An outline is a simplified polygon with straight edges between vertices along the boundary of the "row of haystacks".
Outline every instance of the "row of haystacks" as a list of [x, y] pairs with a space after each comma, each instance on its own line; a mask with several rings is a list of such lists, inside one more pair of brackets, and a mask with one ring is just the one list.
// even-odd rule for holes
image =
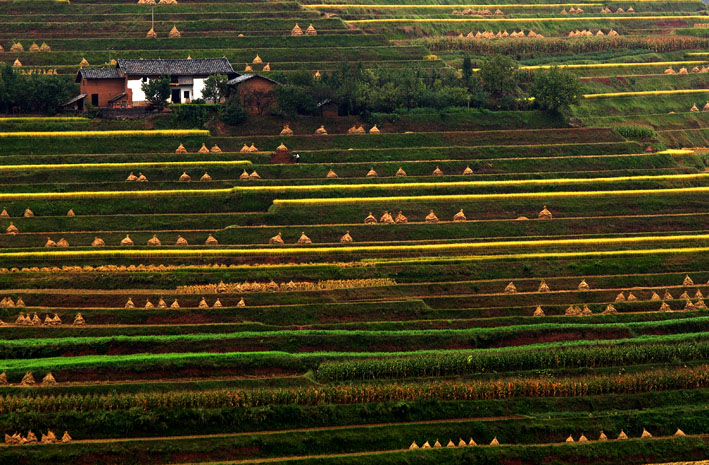
[[316, 36], [317, 32], [312, 23], [310, 24], [309, 25], [305, 32], [304, 32], [297, 22], [294, 27], [291, 30], [290, 35], [293, 36], [304, 36], [302, 35], [311, 36]]
[[389, 278], [369, 278], [367, 279], [331, 280], [312, 282], [305, 281], [299, 282], [292, 281], [277, 283], [272, 280], [267, 283], [264, 283], [255, 281], [251, 282], [247, 281], [242, 283], [225, 283], [221, 281], [217, 284], [195, 285], [181, 286], [177, 288], [177, 293], [194, 295], [203, 294], [223, 294], [228, 293], [232, 294], [266, 292], [320, 291], [325, 290], [350, 289], [368, 287], [388, 287], [396, 285], [396, 281]]
[[[168, 37], [172, 39], [173, 38], [181, 38], [181, 33], [174, 24], [172, 28], [168, 33]], [[153, 27], [152, 26], [146, 34], [146, 38], [153, 39], [157, 39], [158, 35], [156, 31], [155, 31]]]
[[[23, 377], [18, 386], [35, 386], [38, 384], [32, 372], [33, 371], [28, 371]], [[58, 384], [55, 378], [51, 372], [48, 372], [42, 379], [40, 384], [43, 386], [52, 386]], [[6, 386], [10, 384], [9, 383], [6, 372], [2, 372], [0, 375], [0, 385]]]
[[[385, 211], [378, 221], [371, 211], [364, 220], [364, 224], [384, 224], [409, 223], [408, 219], [401, 211], [394, 217], [387, 211]], [[424, 222], [429, 223], [439, 223], [439, 219], [433, 210], [430, 210], [429, 214], [424, 218]], [[462, 208], [453, 216], [452, 221], [457, 222], [467, 221], [467, 218]], [[541, 219], [552, 219], [552, 214], [544, 205], [544, 209], [539, 213], [538, 218]], [[521, 217], [517, 219], [528, 219], [525, 217]]]
[[[169, 307], [161, 296], [156, 304], [153, 304], [150, 299], [146, 299], [146, 303], [141, 307], [145, 309], [177, 309], [182, 308], [176, 298]], [[219, 297], [216, 299], [214, 303], [210, 306], [206, 299], [202, 297], [197, 306], [197, 308], [221, 308], [224, 307]], [[131, 297], [129, 298], [124, 305], [124, 309], [132, 309], [137, 308]], [[244, 298], [242, 296], [238, 302], [237, 301], [236, 307], [245, 307], [246, 305]]]
[[61, 439], [58, 439], [54, 433], [50, 430], [45, 434], [40, 435], [42, 440], [38, 441], [36, 435], [30, 430], [25, 437], [16, 432], [12, 435], [5, 434], [4, 442], [8, 445], [23, 445], [46, 444], [68, 443], [72, 441], [72, 438], [66, 430]]
[[[664, 70], [664, 74], [669, 75], [689, 75], [690, 73], [686, 67], [682, 67], [676, 72], [672, 66], [670, 66]], [[709, 67], [702, 65], [703, 67], [695, 66], [691, 69], [691, 73], [709, 73]]]
[[[58, 326], [62, 324], [62, 320], [56, 312], [53, 317], [46, 313], [44, 320], [41, 319], [36, 312], [31, 318], [29, 313], [25, 314], [20, 312], [13, 325], [22, 326]], [[78, 326], [84, 325], [85, 321], [81, 313], [77, 313], [72, 324]], [[0, 321], [0, 326], [8, 326], [11, 324]]]
[[[51, 47], [44, 41], [41, 45], [37, 45], [34, 41], [27, 50], [32, 53], [37, 52], [51, 52]], [[25, 47], [18, 41], [13, 43], [10, 47], [9, 52], [12, 53], [21, 53], [25, 52]], [[0, 43], [0, 53], [6, 51]]]
[[469, 32], [466, 36], [462, 33], [458, 34], [458, 38], [475, 39], [489, 39], [512, 38], [544, 38], [544, 36], [531, 30], [526, 35], [524, 29], [510, 33], [506, 30], [495, 33], [490, 31], [485, 31]]
[[599, 29], [594, 33], [590, 30], [577, 30], [568, 32], [568, 37], [591, 37], [595, 36], [598, 37], [606, 36], [611, 37], [615, 37], [620, 35], [618, 32], [611, 28], [605, 35], [601, 29]]

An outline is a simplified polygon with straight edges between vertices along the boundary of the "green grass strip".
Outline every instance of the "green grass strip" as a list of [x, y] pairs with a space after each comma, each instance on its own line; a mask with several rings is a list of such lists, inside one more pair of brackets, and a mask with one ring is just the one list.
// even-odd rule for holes
[[187, 161], [165, 162], [139, 162], [117, 163], [91, 163], [69, 164], [38, 164], [16, 165], [0, 165], [0, 171], [44, 170], [58, 170], [62, 169], [73, 170], [95, 168], [103, 169], [122, 168], [128, 169], [169, 167], [176, 166], [196, 166], [200, 167], [207, 166], [230, 166], [249, 165], [253, 163], [248, 160], [227, 160], [223, 161]]
[[391, 23], [496, 23], [500, 22], [513, 23], [525, 23], [530, 22], [534, 23], [547, 22], [602, 21], [607, 21], [611, 22], [615, 21], [654, 20], [666, 21], [667, 20], [706, 20], [708, 16], [694, 15], [669, 15], [667, 16], [622, 16], [606, 17], [602, 16], [576, 17], [558, 17], [536, 18], [468, 18], [464, 19], [452, 18], [443, 19], [431, 18], [384, 18], [357, 20], [345, 20], [345, 23], [356, 24]]
[[0, 138], [19, 138], [23, 137], [30, 138], [80, 138], [103, 137], [161, 136], [210, 136], [209, 130], [190, 130], [117, 130], [95, 131], [36, 131], [4, 132], [0, 132]]

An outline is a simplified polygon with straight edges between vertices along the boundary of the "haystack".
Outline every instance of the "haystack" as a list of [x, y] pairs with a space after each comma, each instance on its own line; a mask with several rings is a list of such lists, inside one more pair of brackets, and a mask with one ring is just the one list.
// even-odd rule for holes
[[174, 299], [172, 304], [170, 306], [171, 309], [179, 309], [180, 307], [179, 303], [177, 299]]
[[244, 68], [244, 72], [253, 72], [253, 69], [251, 65], [247, 63]]
[[160, 297], [156, 308], [163, 309], [167, 308], [167, 305], [165, 301], [162, 297]]
[[52, 374], [53, 373], [49, 372], [43, 378], [41, 382], [44, 385], [56, 385], [57, 383], [56, 379], [55, 378]]
[[538, 317], [545, 316], [545, 314], [541, 306], [537, 306], [537, 307], [533, 313], [534, 318], [535, 317]]
[[315, 131], [315, 135], [320, 135], [322, 136], [327, 135], [327, 132], [323, 125], [322, 125]]
[[69, 435], [68, 431], [65, 431], [62, 437], [61, 442], [64, 443], [68, 443], [72, 441], [72, 437]]
[[666, 74], [671, 75], [676, 74], [673, 68], [671, 66], [666, 69], [665, 68], [664, 74]]
[[312, 244], [312, 242], [310, 238], [303, 232], [302, 233], [300, 237], [297, 242], [299, 244]]
[[460, 209], [460, 211], [454, 215], [453, 220], [455, 222], [463, 222], [467, 221], [467, 219], [463, 211], [463, 209]]
[[148, 299], [146, 300], [146, 304], [144, 305], [144, 309], [153, 309], [155, 307], [153, 303]]
[[51, 240], [52, 239], [48, 237], [46, 243], [45, 242], [45, 247], [56, 247], [57, 245], [55, 241]]
[[706, 304], [705, 303], [702, 298], [698, 298], [694, 304], [694, 308], [698, 310], [706, 310], [707, 308]]
[[222, 153], [222, 151], [220, 147], [216, 144], [212, 146], [210, 150], [211, 153]]
[[40, 52], [49, 52], [51, 51], [51, 47], [45, 42], [43, 42], [39, 49]]
[[67, 213], [67, 217], [74, 217], [75, 215], [75, 213], [73, 209], [69, 209]]
[[270, 62], [267, 62], [262, 69], [263, 72], [266, 72], [271, 71]]
[[20, 42], [16, 42], [15, 44], [14, 42], [10, 49], [10, 52], [15, 53], [20, 53], [24, 52], [24, 48]]
[[209, 233], [208, 237], [205, 242], [205, 245], [212, 246], [218, 245], [218, 241], [210, 234]]
[[634, 13], [635, 11], [633, 7], [631, 6], [625, 11], [628, 13]]
[[147, 32], [146, 37], [147, 38], [151, 39], [155, 39], [157, 38], [157, 34], [152, 27], [151, 27], [149, 31]]
[[431, 447], [428, 441], [426, 441], [421, 447], [421, 449], [430, 449]]
[[651, 432], [650, 434], [644, 427], [641, 436], [641, 438], [652, 438]]
[[497, 438], [495, 436], [491, 442], [490, 441], [490, 446], [498, 446], [500, 444]]
[[449, 441], [446, 446], [448, 448], [455, 448], [456, 446], [454, 442], [453, 444], [453, 441], [449, 439]]
[[666, 290], [663, 297], [664, 300], [674, 300], [674, 298], [670, 292], [668, 291], [670, 290]]
[[352, 243], [353, 241], [353, 239], [348, 230], [345, 235], [341, 236], [340, 241], [342, 243]]
[[98, 237], [95, 237], [91, 244], [91, 246], [96, 247], [105, 246], [105, 244], [104, 240]]
[[627, 440], [628, 438], [627, 434], [622, 430], [621, 431], [617, 439], [620, 440]]
[[407, 175], [407, 173], [400, 167], [395, 174], [396, 177], [406, 177]]
[[24, 217], [34, 217], [34, 214], [30, 208], [26, 208], [26, 209], [23, 214]]
[[236, 306], [242, 308], [246, 306], [245, 301], [243, 297], [242, 296]]
[[616, 302], [622, 302], [626, 301], [626, 300], [625, 296], [623, 292], [621, 292], [616, 296], [615, 301]]
[[615, 30], [611, 29], [608, 34], [608, 36], [617, 36], [619, 35]]
[[366, 134], [366, 131], [362, 125], [359, 125], [361, 126], [355, 128], [355, 134]]
[[50, 429], [46, 435], [42, 434], [42, 436], [41, 443], [45, 444], [49, 444], [58, 442], [58, 440], [55, 435]]
[[683, 281], [682, 285], [686, 287], [694, 286], [694, 281], [688, 276], [690, 275], [686, 275]]
[[371, 169], [367, 172], [366, 177], [378, 177], [378, 175], [374, 168], [369, 168]]
[[653, 301], [660, 301], [661, 299], [661, 297], [657, 293], [653, 291], [652, 295], [650, 300]]
[[685, 299], [685, 300], [689, 298], [689, 295], [687, 291], [685, 291], [680, 295], [679, 299]]
[[438, 217], [437, 217], [433, 211], [434, 210], [430, 210], [429, 214], [425, 217], [425, 222], [428, 223], [438, 223], [439, 221]]
[[200, 181], [204, 182], [208, 182], [213, 180], [212, 179], [210, 175], [206, 172], [205, 172], [200, 179]]
[[667, 312], [672, 311], [671, 308], [666, 302], [662, 301], [662, 303], [658, 311], [663, 312]]
[[134, 301], [133, 303], [132, 298], [129, 297], [129, 298], [126, 303], [125, 302], [124, 308], [128, 309], [132, 309], [135, 308]]
[[180, 235], [178, 235], [178, 237], [176, 241], [176, 246], [187, 246], [189, 242]]
[[240, 150], [241, 153], [245, 153], [249, 152], [249, 146], [245, 144], [244, 144]]
[[434, 442], [433, 448], [442, 448], [442, 446], [439, 441], [438, 439]]
[[204, 143], [203, 143], [201, 147], [198, 151], [198, 153], [207, 153], [211, 152], [209, 150]]
[[155, 234], [154, 234], [152, 238], [151, 238], [147, 241], [147, 245], [152, 246], [159, 246], [161, 245], [161, 241], [159, 240]]
[[259, 55], [257, 54], [253, 60], [252, 59], [252, 64], [262, 64], [263, 62]]
[[169, 38], [179, 38], [181, 37], [181, 33], [180, 32], [176, 27], [174, 24], [173, 27], [170, 31], [169, 34]]
[[213, 305], [213, 308], [219, 308], [223, 307], [223, 306], [219, 298], [218, 297]]
[[550, 292], [550, 289], [546, 282], [543, 279], [539, 285], [538, 292], [542, 293], [543, 292]]
[[249, 176], [249, 180], [260, 179], [261, 179], [260, 175], [254, 170]]
[[685, 306], [683, 310], [688, 311], [692, 311], [696, 309], [693, 303], [688, 299], [685, 302]]
[[573, 443], [575, 442], [572, 435], [569, 435], [565, 441], [567, 443]]
[[466, 447], [467, 445], [465, 441], [461, 438], [460, 437], [457, 446], [458, 447]]
[[551, 212], [547, 209], [546, 205], [545, 205], [542, 211], [539, 212], [538, 217], [540, 219], [552, 219], [552, 215]]
[[36, 383], [35, 379], [31, 371], [28, 371], [24, 376], [21, 381], [20, 385], [24, 386], [35, 385]]
[[437, 166], [435, 170], [433, 171], [432, 175], [435, 176], [443, 176], [443, 173], [441, 169]]
[[395, 223], [401, 224], [405, 224], [409, 222], [408, 221], [407, 216], [403, 215], [402, 211], [399, 211], [399, 212], [395, 218]]
[[582, 316], [590, 316], [593, 314], [590, 308], [585, 304], [584, 303], [581, 313]]
[[184, 173], [179, 177], [179, 181], [182, 182], [187, 182], [191, 181], [191, 176], [189, 176], [186, 172], [182, 172]]
[[31, 323], [33, 325], [41, 325], [41, 320], [38, 316], [36, 312], [35, 312], [32, 318]]
[[698, 289], [695, 294], [694, 297], [697, 298], [703, 298], [704, 296], [701, 291], [701, 290]]
[[35, 444], [38, 442], [35, 434], [31, 431], [29, 431], [27, 435], [25, 443], [28, 444]]
[[320, 80], [321, 78], [321, 72], [318, 70], [314, 73], [313, 78], [316, 80]]
[[141, 172], [139, 172], [139, 176], [137, 177], [136, 182], [149, 182], [148, 178]]
[[85, 324], [85, 320], [82, 315], [81, 313], [77, 313], [77, 314], [74, 319], [73, 324], [74, 325], [78, 326], [83, 325]]
[[6, 372], [2, 371], [4, 372], [0, 373], [0, 385], [7, 385], [8, 383]]
[[37, 44], [33, 42], [29, 49], [30, 52], [38, 52], [39, 50], [39, 46]]
[[355, 134], [357, 133], [357, 129], [356, 125], [354, 125], [348, 129], [347, 134]]
[[239, 179], [243, 180], [247, 180], [249, 179], [249, 175], [247, 171], [244, 168], [244, 170], [240, 176]]
[[607, 441], [608, 439], [606, 435], [603, 431], [601, 431], [599, 437], [598, 441]]
[[65, 238], [61, 238], [58, 242], [57, 240], [57, 247], [69, 247], [69, 243], [68, 242]]
[[576, 8], [572, 6], [569, 10], [568, 13], [573, 14], [577, 13], [576, 12]]
[[629, 292], [627, 299], [627, 301], [636, 301], [638, 300], [636, 296], [631, 292]]
[[285, 123], [280, 133], [281, 136], [289, 136], [294, 134], [293, 130], [289, 127], [289, 123]]
[[686, 67], [681, 67], [678, 73], [680, 75], [685, 75], [689, 74], [688, 71]]
[[617, 312], [616, 308], [611, 304], [608, 304], [604, 311], [601, 313], [606, 314], [616, 314]]
[[18, 57], [13, 63], [13, 67], [22, 67], [22, 64]]
[[122, 246], [133, 246], [134, 244], [134, 243], [127, 233], [126, 237], [120, 242], [121, 247]]
[[698, 112], [699, 110], [695, 103], [690, 109], [689, 111], [692, 112]]
[[364, 223], [367, 224], [376, 224], [377, 222], [377, 220], [373, 215], [371, 211], [368, 216], [365, 218]]
[[387, 211], [386, 210], [380, 219], [380, 222], [384, 224], [393, 224], [396, 222], [395, 221], [391, 214]]
[[24, 308], [25, 306], [25, 304], [22, 298], [23, 297], [18, 297], [17, 302], [16, 301], [15, 307], [20, 308]]
[[198, 305], [198, 308], [209, 308], [209, 306], [204, 297], [202, 297]]
[[704, 105], [703, 110], [704, 111], [709, 111], [709, 101]]
[[473, 174], [473, 170], [468, 166], [467, 165], [463, 172], [463, 175], [471, 175]]
[[380, 134], [381, 132], [378, 128], [376, 124], [375, 123], [369, 131], [369, 134]]
[[182, 154], [188, 153], [187, 152], [187, 151], [183, 144], [180, 144], [176, 150], [175, 149], [175, 153]]
[[269, 239], [269, 244], [283, 245], [284, 244], [284, 240], [282, 238], [281, 232], [278, 233], [278, 234], [274, 236]]
[[517, 293], [517, 289], [513, 282], [511, 282], [505, 287], [504, 292], [508, 294], [513, 294]]
[[8, 217], [10, 216], [6, 209], [4, 207], [1, 213], [0, 211], [0, 217]]
[[583, 443], [588, 442], [588, 440], [587, 438], [583, 433], [579, 438], [578, 442]]
[[254, 145], [256, 144], [252, 143], [248, 148], [248, 152], [252, 153], [257, 152], [260, 150]]
[[294, 26], [291, 31], [291, 36], [301, 36], [303, 35], [303, 31], [302, 30], [297, 23]]
[[682, 430], [678, 428], [674, 435], [674, 436], [679, 437], [686, 436], [686, 435]]
[[313, 36], [317, 35], [317, 31], [316, 30], [311, 23], [306, 30], [305, 33], [305, 35], [309, 36]]
[[615, 12], [616, 13], [624, 13], [626, 12], [622, 9], [624, 8], [619, 7]]

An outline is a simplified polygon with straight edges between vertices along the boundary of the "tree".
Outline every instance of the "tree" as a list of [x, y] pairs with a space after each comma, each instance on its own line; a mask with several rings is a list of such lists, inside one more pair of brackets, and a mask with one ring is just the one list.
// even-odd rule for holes
[[141, 88], [145, 95], [146, 101], [148, 102], [159, 111], [163, 109], [167, 104], [167, 102], [171, 95], [170, 79], [167, 77], [161, 77], [156, 79], [151, 79], [146, 82], [142, 83]]
[[473, 75], [473, 69], [471, 57], [467, 56], [463, 58], [462, 71], [462, 76], [463, 82], [467, 88], [471, 83]]
[[227, 100], [226, 107], [223, 111], [220, 111], [220, 119], [230, 125], [237, 125], [245, 121], [248, 117], [248, 113], [242, 106], [240, 100], [240, 96], [237, 94], [232, 96]]
[[506, 96], [516, 95], [518, 88], [518, 78], [517, 74], [518, 66], [517, 62], [505, 55], [495, 55], [485, 58], [482, 62], [479, 73], [483, 84], [483, 88], [491, 94], [495, 99], [500, 99]]
[[202, 95], [203, 99], [212, 101], [215, 103], [220, 103], [222, 99], [227, 96], [227, 83], [228, 79], [227, 75], [218, 74], [207, 77], [204, 82], [204, 87], [202, 91]]
[[577, 76], [558, 67], [553, 67], [544, 71], [538, 71], [535, 75], [531, 91], [531, 95], [534, 99], [536, 105], [551, 113], [558, 113], [568, 109], [569, 106], [578, 102], [581, 94], [582, 88]]

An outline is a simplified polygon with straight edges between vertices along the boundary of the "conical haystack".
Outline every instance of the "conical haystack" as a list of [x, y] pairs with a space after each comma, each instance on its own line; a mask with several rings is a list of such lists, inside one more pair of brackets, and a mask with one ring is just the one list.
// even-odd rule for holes
[[650, 300], [653, 301], [660, 301], [661, 299], [661, 297], [657, 293], [653, 291], [652, 295]]
[[342, 237], [341, 235], [340, 242], [343, 243], [352, 243], [353, 241], [353, 239], [351, 235], [350, 234], [349, 229]]
[[661, 305], [659, 309], [660, 312], [667, 312], [672, 311], [671, 308], [666, 302], [662, 301]]
[[13, 62], [13, 67], [21, 67], [23, 66], [19, 58], [15, 58], [17, 59]]
[[680, 295], [679, 299], [685, 299], [683, 300], [689, 299], [689, 295], [687, 291], [685, 291]]
[[39, 47], [36, 43], [32, 43], [32, 44], [29, 49], [30, 52], [37, 52], [39, 51]]
[[446, 448], [454, 448], [456, 447], [455, 442], [454, 444], [452, 440], [449, 440], [448, 444], [447, 442]]
[[441, 169], [437, 166], [435, 170], [433, 171], [432, 175], [435, 176], [443, 176], [443, 173]]
[[240, 176], [239, 177], [240, 180], [247, 180], [249, 179], [249, 175], [247, 171], [244, 168], [244, 170]]
[[188, 153], [187, 152], [187, 151], [183, 144], [180, 144], [176, 150], [175, 149], [175, 153], [182, 154]]
[[34, 217], [34, 213], [33, 212], [30, 208], [26, 208], [26, 209], [23, 214], [24, 217]]
[[245, 301], [243, 297], [242, 296], [236, 306], [242, 308], [246, 306]]
[[565, 441], [567, 443], [574, 443], [575, 441], [572, 435], [569, 435]]
[[209, 306], [204, 297], [202, 297], [198, 305], [198, 308], [209, 308]]
[[208, 237], [205, 242], [205, 245], [212, 246], [218, 245], [218, 241], [210, 234], [209, 233]]
[[626, 301], [626, 298], [623, 292], [621, 292], [616, 296], [615, 301], [616, 302], [622, 302]]
[[241, 153], [245, 153], [249, 152], [249, 146], [245, 144], [244, 144], [240, 150]]
[[162, 297], [160, 297], [156, 308], [163, 309], [167, 308], [167, 305], [165, 301]]
[[139, 173], [139, 175], [136, 180], [136, 182], [149, 182], [148, 178], [142, 173]]
[[535, 317], [538, 317], [545, 316], [545, 314], [541, 306], [537, 306], [537, 307], [533, 313], [534, 318]]
[[311, 23], [306, 30], [305, 33], [305, 35], [309, 36], [313, 36], [317, 35], [317, 31], [316, 30]]
[[416, 443], [415, 441], [409, 446], [409, 450], [419, 449], [419, 447]]
[[686, 436], [686, 435], [682, 430], [678, 428], [676, 432], [675, 431], [674, 436], [679, 437]]
[[170, 31], [169, 34], [169, 38], [179, 38], [181, 37], [181, 33], [180, 32], [176, 27], [174, 24], [173, 27]]
[[57, 245], [55, 241], [51, 240], [52, 239], [48, 237], [46, 243], [45, 242], [45, 247], [56, 247]]
[[694, 286], [694, 282], [689, 275], [686, 275], [683, 281], [682, 285], [686, 287]]
[[404, 224], [408, 223], [408, 220], [406, 216], [404, 215], [403, 215], [402, 211], [399, 211], [399, 212], [395, 218], [395, 223], [400, 224]]
[[294, 134], [293, 130], [290, 128], [288, 123], [285, 123], [280, 133], [281, 136], [289, 136]]
[[592, 312], [589, 307], [585, 304], [584, 303], [581, 313], [582, 316], [592, 316], [593, 313]]
[[322, 125], [315, 131], [315, 135], [320, 135], [322, 136], [327, 135], [327, 132], [323, 125]]
[[636, 296], [631, 292], [629, 292], [627, 299], [627, 301], [636, 301], [638, 300]]
[[85, 320], [82, 315], [81, 313], [77, 313], [72, 324], [78, 326], [80, 326], [85, 324]]
[[203, 143], [201, 147], [198, 151], [198, 153], [207, 153], [211, 152], [209, 150], [204, 143]]
[[641, 438], [652, 438], [652, 434], [648, 432], [644, 427], [641, 436]]
[[302, 30], [297, 23], [294, 26], [291, 31], [291, 36], [301, 36], [303, 35], [303, 31]]
[[691, 107], [689, 111], [692, 112], [698, 112], [699, 110], [697, 106], [696, 107], [696, 103], [694, 103], [692, 107]]
[[356, 134], [357, 130], [357, 129], [356, 125], [354, 125], [348, 129], [347, 134]]
[[44, 385], [56, 385], [57, 383], [56, 379], [55, 378], [52, 374], [53, 373], [49, 372], [43, 378], [41, 382]]
[[96, 247], [105, 246], [105, 243], [103, 239], [96, 237], [95, 237], [91, 244], [91, 246]]
[[212, 179], [210, 175], [206, 172], [205, 172], [200, 179], [201, 182], [207, 182], [212, 181]]
[[147, 245], [152, 246], [160, 246], [161, 244], [161, 242], [158, 237], [154, 234], [152, 238], [151, 238], [147, 241]]
[[146, 300], [146, 304], [144, 305], [144, 309], [153, 309], [155, 307], [153, 303], [148, 299]]
[[376, 124], [372, 126], [369, 131], [369, 134], [380, 134], [381, 131], [378, 128]]
[[622, 430], [621, 431], [617, 439], [620, 440], [627, 440], [628, 438], [627, 434]]
[[0, 211], [0, 217], [8, 217], [10, 216], [6, 209], [4, 207], [1, 213]]
[[133, 246], [134, 244], [134, 243], [127, 233], [126, 237], [120, 242], [121, 247], [122, 246]]
[[686, 67], [681, 67], [678, 73], [680, 75], [685, 75], [689, 74], [688, 71]]
[[312, 242], [310, 238], [303, 232], [302, 233], [300, 237], [297, 242], [299, 244], [312, 244]]
[[132, 309], [135, 308], [135, 305], [131, 298], [129, 298], [126, 303], [125, 302], [124, 308], [128, 309]]
[[39, 51], [42, 52], [49, 52], [51, 51], [51, 47], [45, 42], [43, 42], [40, 47]]
[[177, 299], [174, 299], [172, 304], [170, 306], [171, 309], [179, 309], [180, 307], [179, 303]]
[[269, 244], [283, 245], [284, 244], [284, 240], [282, 238], [281, 232], [278, 233], [278, 234], [274, 236], [269, 239]]
[[517, 293], [517, 289], [513, 282], [511, 282], [505, 287], [504, 292], [508, 294], [513, 294]]
[[490, 443], [491, 446], [498, 446], [500, 444], [497, 438], [498, 437], [494, 437], [492, 441]]
[[250, 174], [249, 175], [249, 180], [260, 179], [261, 179], [260, 175], [255, 170]]
[[20, 308], [24, 308], [25, 306], [25, 304], [22, 298], [23, 297], [18, 297], [17, 301], [16, 302], [15, 307]]
[[61, 439], [61, 442], [64, 443], [68, 443], [72, 441], [72, 437], [69, 435], [68, 431], [65, 431]]
[[23, 386], [35, 385], [36, 383], [35, 379], [31, 371], [28, 371], [23, 377], [21, 383], [19, 383]]
[[67, 213], [67, 217], [74, 217], [76, 216], [74, 211], [73, 209], [69, 209]]
[[539, 212], [538, 217], [540, 219], [552, 219], [552, 215], [551, 212], [547, 209], [546, 205], [545, 205], [542, 211]]
[[463, 170], [463, 175], [471, 175], [473, 174], [473, 170], [468, 166], [467, 165], [464, 171]]
[[374, 168], [369, 168], [371, 169], [367, 172], [366, 177], [378, 177], [378, 175]]
[[223, 307], [223, 306], [219, 298], [218, 297], [213, 305], [213, 308], [219, 308]]
[[263, 72], [266, 72], [271, 71], [270, 62], [268, 63], [266, 63], [262, 69]]
[[69, 245], [68, 241], [64, 238], [60, 238], [59, 242], [58, 240], [57, 243], [57, 247], [69, 247]]
[[10, 221], [10, 225], [7, 227], [6, 232], [7, 234], [14, 235], [18, 234], [19, 232], [18, 228], [11, 222]]
[[335, 170], [330, 169], [328, 173], [326, 174], [326, 178], [329, 179], [333, 179], [338, 177], [338, 175], [333, 171]]
[[587, 437], [583, 434], [579, 437], [578, 442], [583, 443], [588, 442], [588, 441]]
[[191, 181], [191, 176], [189, 176], [186, 172], [182, 172], [184, 173], [179, 177], [179, 181], [182, 182], [187, 182]]
[[467, 221], [467, 219], [463, 211], [463, 209], [460, 209], [460, 211], [454, 215], [453, 220], [455, 222], [463, 222]]
[[663, 297], [663, 300], [674, 300], [674, 298], [670, 292], [668, 291], [670, 290], [666, 290]]
[[152, 27], [151, 27], [149, 31], [147, 32], [146, 37], [147, 38], [151, 39], [155, 39], [157, 38], [157, 34]]
[[607, 441], [608, 439], [606, 435], [603, 431], [601, 431], [599, 437], [598, 441]]
[[676, 74], [673, 68], [671, 66], [664, 70], [664, 74], [666, 74], [671, 75]]
[[222, 151], [220, 147], [216, 144], [212, 146], [210, 150], [211, 153], [222, 153]]
[[395, 221], [391, 214], [387, 211], [385, 211], [379, 221], [384, 224], [393, 224], [396, 222]]
[[20, 53], [24, 52], [24, 48], [22, 44], [19, 42], [14, 42], [10, 49], [10, 52], [15, 53]]
[[367, 224], [375, 224], [378, 222], [376, 218], [373, 215], [371, 211], [368, 216], [365, 218], [364, 223]]
[[438, 223], [439, 221], [438, 217], [435, 214], [433, 210], [430, 210], [429, 214], [425, 217], [425, 222], [428, 223]]
[[426, 441], [421, 447], [421, 449], [430, 449], [431, 447], [428, 441]]
[[252, 59], [252, 64], [262, 64], [263, 62], [259, 55], [257, 54], [253, 60]]
[[176, 246], [186, 246], [188, 245], [188, 241], [180, 235], [178, 235], [178, 237], [176, 241]]
[[395, 174], [396, 177], [406, 177], [407, 175], [407, 173], [402, 169], [404, 168], [400, 167], [399, 168]]
[[255, 145], [253, 142], [248, 148], [248, 152], [251, 153], [258, 152], [259, 150]]
[[438, 439], [434, 442], [433, 448], [442, 448], [442, 446], [439, 441]]

